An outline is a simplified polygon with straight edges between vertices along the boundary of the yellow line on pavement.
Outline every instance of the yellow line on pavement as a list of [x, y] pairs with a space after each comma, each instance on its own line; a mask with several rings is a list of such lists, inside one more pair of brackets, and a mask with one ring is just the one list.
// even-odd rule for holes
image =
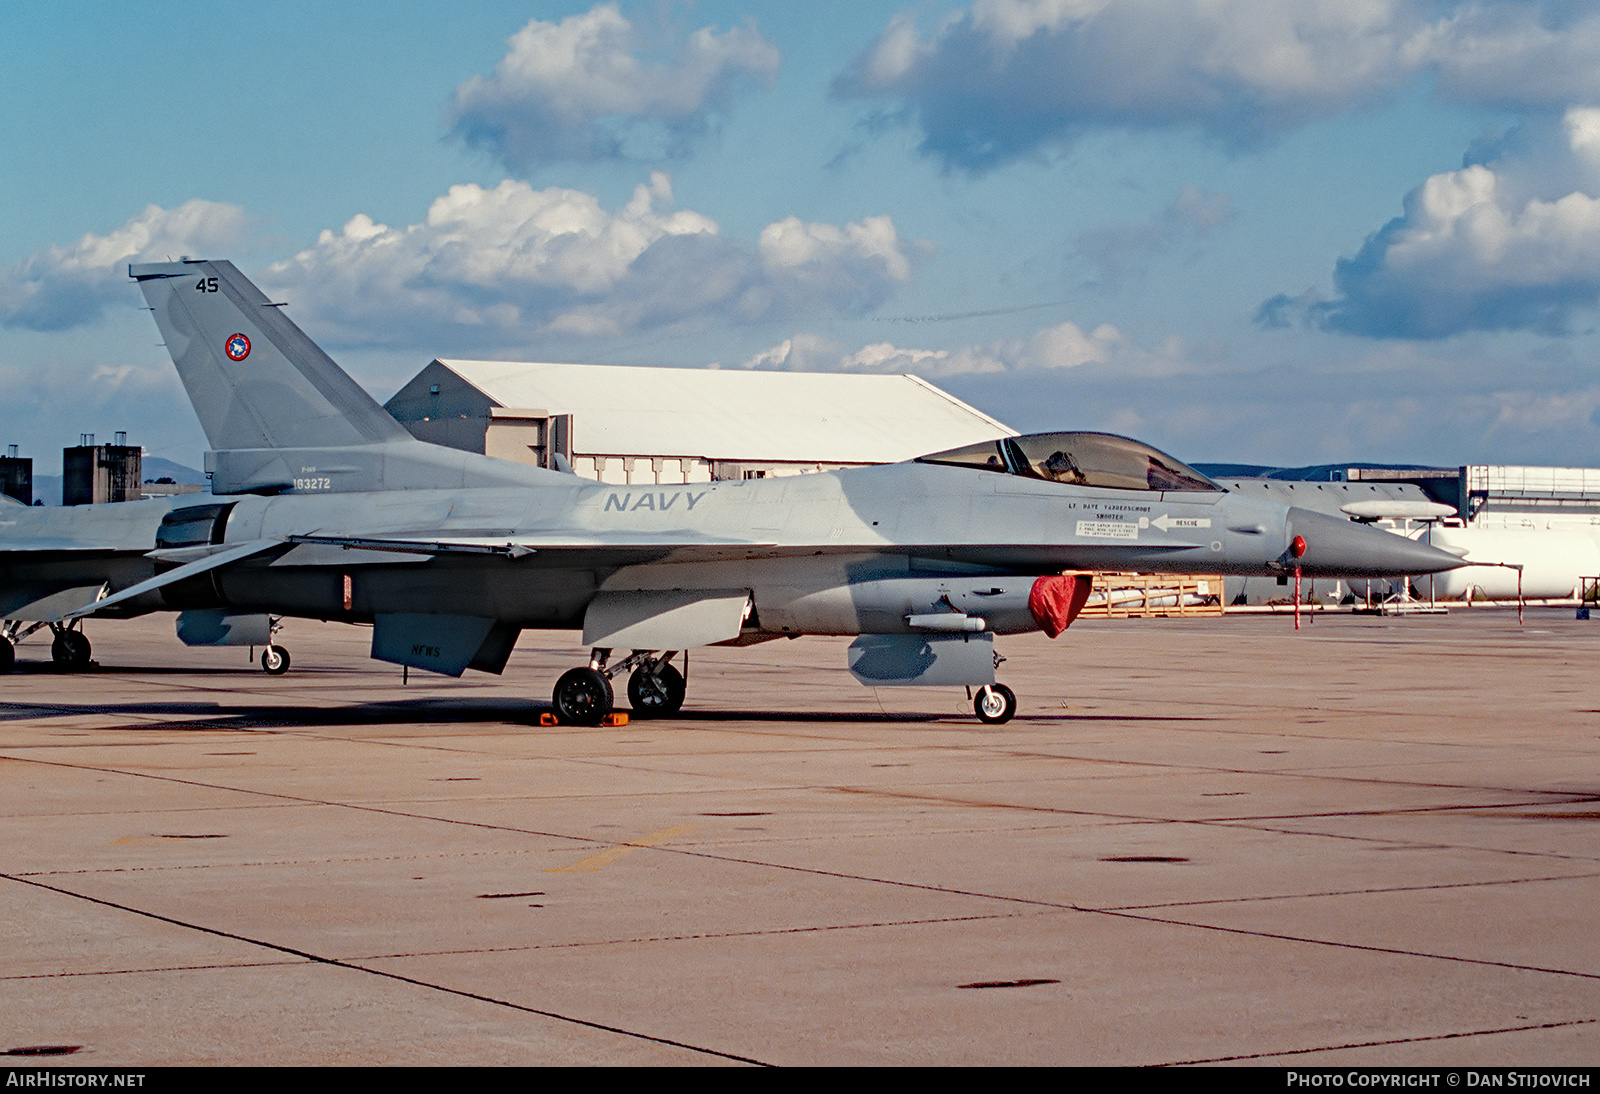
[[596, 872], [620, 858], [638, 849], [657, 845], [676, 836], [691, 831], [695, 826], [691, 824], [659, 830], [632, 841], [614, 846], [586, 857], [568, 866], [559, 868], [549, 868], [543, 871], [549, 873], [567, 873]]

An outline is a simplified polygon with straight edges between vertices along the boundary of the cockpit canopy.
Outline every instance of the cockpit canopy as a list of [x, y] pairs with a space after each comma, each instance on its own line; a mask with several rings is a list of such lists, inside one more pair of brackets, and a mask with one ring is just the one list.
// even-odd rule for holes
[[1179, 461], [1143, 443], [1116, 435], [1094, 432], [1040, 433], [985, 442], [919, 458], [918, 462], [967, 467], [1068, 484], [1130, 490], [1159, 491], [1221, 492], [1223, 488]]

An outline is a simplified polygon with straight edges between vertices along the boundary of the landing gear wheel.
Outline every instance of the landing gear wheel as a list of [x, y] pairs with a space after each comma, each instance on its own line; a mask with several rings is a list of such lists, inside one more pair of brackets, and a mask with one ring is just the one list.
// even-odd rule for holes
[[15, 662], [15, 648], [12, 642], [4, 637], [0, 637], [0, 675], [9, 673], [13, 670]]
[[62, 631], [57, 633], [51, 648], [52, 660], [62, 668], [75, 671], [87, 667], [90, 663], [92, 651], [91, 643], [80, 631]]
[[610, 682], [602, 672], [588, 668], [574, 668], [560, 677], [553, 691], [552, 701], [557, 720], [564, 725], [597, 726], [607, 714], [611, 713], [614, 703], [614, 695]]
[[976, 696], [974, 706], [978, 719], [987, 724], [1002, 724], [1009, 721], [1015, 714], [1017, 707], [1017, 700], [1013, 691], [1003, 684], [995, 684], [981, 687]]
[[260, 661], [263, 671], [271, 675], [283, 675], [290, 669], [291, 659], [289, 653], [286, 648], [278, 645], [269, 645], [263, 652]]
[[686, 696], [686, 683], [681, 673], [670, 664], [664, 664], [652, 670], [647, 666], [642, 666], [634, 671], [629, 678], [627, 690], [633, 714], [638, 718], [671, 717], [679, 712]]

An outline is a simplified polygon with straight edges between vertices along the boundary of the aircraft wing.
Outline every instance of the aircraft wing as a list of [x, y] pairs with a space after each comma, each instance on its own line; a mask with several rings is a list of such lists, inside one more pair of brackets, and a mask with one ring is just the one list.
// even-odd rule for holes
[[[668, 534], [553, 530], [548, 532], [430, 536], [424, 534], [377, 537], [308, 534], [286, 537], [289, 543], [341, 548], [353, 552], [388, 552], [421, 557], [460, 554], [495, 555], [564, 567], [617, 567], [654, 562], [705, 562], [826, 555], [910, 555], [922, 560], [982, 566], [1021, 574], [1046, 575], [1069, 569], [1134, 569], [1120, 549], [1086, 545], [1068, 545], [865, 543], [858, 542], [781, 544], [772, 540], [725, 538], [678, 531]], [[1142, 544], [1145, 559], [1197, 548], [1190, 543]], [[288, 555], [277, 565], [296, 565], [295, 555]]]
[[739, 557], [751, 550], [763, 551], [776, 547], [777, 543], [676, 533], [670, 537], [645, 533], [609, 532], [601, 534], [552, 532], [503, 536], [368, 537], [333, 535], [299, 535], [287, 537], [289, 543], [333, 546], [354, 551], [375, 551], [427, 555], [457, 554], [500, 555], [514, 559], [548, 553], [560, 553], [563, 562], [572, 562], [572, 555], [592, 556], [598, 562], [621, 556], [659, 557], [669, 553], [679, 560]]

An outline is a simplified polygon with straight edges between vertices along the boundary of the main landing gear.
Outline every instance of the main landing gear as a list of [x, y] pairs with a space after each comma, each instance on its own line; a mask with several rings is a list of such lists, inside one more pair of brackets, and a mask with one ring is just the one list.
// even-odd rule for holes
[[92, 659], [92, 645], [81, 630], [72, 629], [68, 626], [51, 625], [55, 635], [51, 647], [51, 657], [57, 666], [67, 671], [77, 671], [89, 666]]
[[627, 686], [628, 697], [635, 718], [670, 717], [678, 713], [686, 696], [686, 678], [670, 661], [679, 651], [666, 651], [658, 655], [654, 651], [636, 650], [628, 657], [608, 667], [610, 649], [597, 648], [592, 651], [589, 667], [571, 669], [561, 676], [554, 688], [552, 702], [557, 720], [564, 725], [596, 726], [612, 711], [615, 700], [612, 678], [625, 671], [632, 670]]
[[13, 671], [16, 659], [15, 648], [17, 642], [38, 630], [48, 627], [54, 636], [51, 646], [51, 659], [59, 670], [73, 672], [88, 668], [93, 664], [91, 643], [81, 630], [79, 620], [67, 623], [51, 622], [37, 622], [23, 630], [21, 621], [11, 621], [0, 627], [0, 675]]

